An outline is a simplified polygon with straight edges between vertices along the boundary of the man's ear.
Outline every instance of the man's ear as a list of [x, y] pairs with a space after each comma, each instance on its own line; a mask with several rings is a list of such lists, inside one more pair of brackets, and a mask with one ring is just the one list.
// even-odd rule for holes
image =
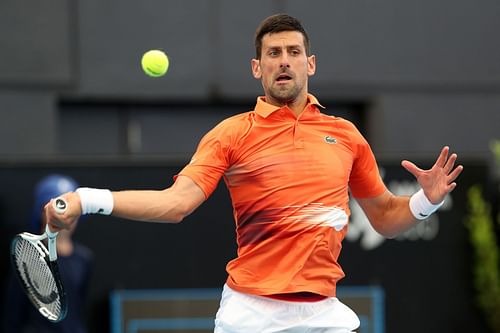
[[308, 76], [311, 76], [315, 74], [316, 68], [316, 62], [315, 55], [310, 55], [307, 60], [308, 62]]
[[262, 75], [260, 67], [260, 60], [256, 59], [252, 59], [251, 61], [252, 73], [255, 79], [261, 79]]

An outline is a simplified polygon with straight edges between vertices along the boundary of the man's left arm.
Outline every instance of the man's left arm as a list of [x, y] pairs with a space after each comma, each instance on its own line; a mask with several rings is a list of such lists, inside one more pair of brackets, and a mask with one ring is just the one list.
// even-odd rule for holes
[[449, 147], [444, 147], [431, 169], [425, 170], [418, 167], [413, 163], [406, 160], [402, 161], [402, 166], [414, 176], [422, 189], [410, 197], [406, 196], [397, 196], [386, 190], [383, 194], [372, 198], [356, 199], [367, 216], [375, 230], [386, 237], [392, 238], [416, 225], [421, 220], [426, 218], [441, 206], [447, 194], [451, 192], [457, 185], [455, 181], [464, 168], [460, 165], [454, 166], [458, 156], [454, 153], [449, 155]]

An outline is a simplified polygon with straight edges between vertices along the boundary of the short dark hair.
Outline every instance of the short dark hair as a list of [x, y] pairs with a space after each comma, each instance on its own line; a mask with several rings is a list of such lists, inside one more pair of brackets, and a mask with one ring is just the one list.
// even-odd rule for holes
[[260, 60], [262, 48], [262, 40], [265, 35], [275, 33], [286, 31], [296, 31], [300, 32], [303, 36], [305, 49], [307, 55], [310, 55], [310, 43], [308, 35], [304, 28], [299, 20], [286, 14], [277, 14], [270, 16], [263, 20], [258, 27], [255, 34], [255, 40], [256, 58]]

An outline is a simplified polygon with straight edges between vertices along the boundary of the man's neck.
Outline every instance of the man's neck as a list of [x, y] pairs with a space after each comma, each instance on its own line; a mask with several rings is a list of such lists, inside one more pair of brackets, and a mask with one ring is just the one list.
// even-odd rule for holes
[[308, 101], [307, 94], [303, 96], [300, 96], [296, 99], [295, 100], [284, 103], [279, 102], [275, 100], [269, 96], [266, 96], [266, 102], [273, 105], [281, 107], [287, 106], [293, 113], [298, 119], [300, 115], [304, 110], [306, 106]]
[[288, 103], [287, 106], [294, 114], [296, 118], [298, 118], [304, 110], [307, 104], [307, 99], [304, 100], [300, 102], [296, 101], [295, 101], [291, 103]]

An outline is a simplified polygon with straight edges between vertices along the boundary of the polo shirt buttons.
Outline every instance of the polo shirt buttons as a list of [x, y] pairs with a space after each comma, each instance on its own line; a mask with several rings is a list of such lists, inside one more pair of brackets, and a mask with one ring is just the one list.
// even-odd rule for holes
[[293, 137], [294, 143], [294, 147], [297, 148], [304, 148], [304, 139], [301, 134], [300, 132], [300, 128], [297, 123], [296, 123], [294, 127], [294, 139]]
[[302, 139], [297, 139], [299, 140], [294, 140], [294, 144], [295, 148], [304, 148], [304, 140]]

